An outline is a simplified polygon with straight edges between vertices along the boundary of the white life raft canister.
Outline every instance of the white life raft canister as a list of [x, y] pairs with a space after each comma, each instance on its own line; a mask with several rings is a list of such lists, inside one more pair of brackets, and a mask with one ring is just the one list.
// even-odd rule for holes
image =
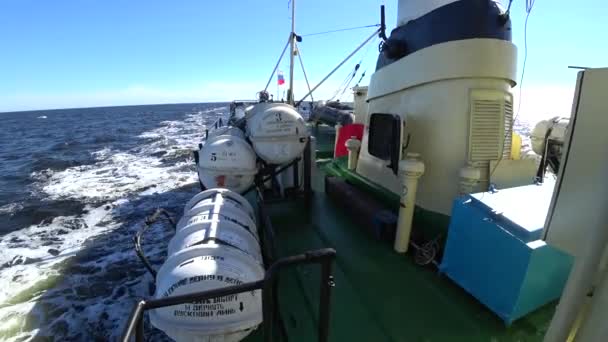
[[242, 137], [242, 132], [235, 128], [224, 131], [222, 135], [215, 135], [212, 133], [210, 138], [206, 141], [199, 152], [199, 159], [197, 167], [199, 178], [206, 188], [226, 188], [238, 192], [243, 192], [253, 184], [254, 177], [257, 172], [255, 153], [251, 147]]
[[218, 220], [229, 221], [237, 225], [250, 232], [259, 241], [255, 219], [255, 214], [252, 207], [246, 199], [240, 195], [227, 189], [220, 189], [216, 188], [207, 190], [200, 193], [193, 197], [185, 206], [184, 216], [177, 223], [177, 233], [189, 226], [213, 220]]
[[[192, 218], [198, 215], [194, 212], [202, 201], [212, 208], [205, 219], [180, 227], [170, 242], [167, 259], [160, 269], [157, 276], [155, 297], [160, 298], [203, 291], [261, 280], [265, 276], [255, 223], [251, 231], [222, 215], [226, 208], [242, 211], [241, 217], [251, 217], [253, 210], [248, 202], [241, 196], [225, 189], [210, 189], [195, 196], [186, 206], [185, 215]], [[151, 311], [150, 316], [151, 323], [176, 341], [236, 342], [244, 338], [262, 322], [261, 289], [209, 300], [157, 309]]]
[[537, 123], [532, 130], [530, 138], [533, 151], [539, 155], [543, 155], [545, 149], [546, 139], [550, 139], [561, 143], [565, 143], [570, 120], [569, 118], [556, 117], [547, 120], [543, 120]]
[[246, 114], [247, 126], [247, 134], [257, 155], [268, 163], [279, 165], [291, 162], [302, 154], [307, 142], [307, 128], [301, 115], [297, 112], [295, 108], [287, 104], [281, 103], [260, 103], [253, 106]]

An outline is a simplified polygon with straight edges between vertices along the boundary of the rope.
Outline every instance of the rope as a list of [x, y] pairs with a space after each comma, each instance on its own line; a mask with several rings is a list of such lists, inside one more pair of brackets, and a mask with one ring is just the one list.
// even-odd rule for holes
[[141, 245], [143, 235], [151, 226], [155, 222], [156, 222], [161, 214], [168, 220], [176, 231], [176, 222], [166, 210], [159, 208], [150, 216], [146, 218], [145, 222], [143, 226], [136, 234], [134, 238], [134, 242], [136, 254], [140, 259], [146, 268], [152, 275], [156, 280], [157, 272], [152, 266], [145, 255], [143, 249]]
[[320, 32], [300, 35], [303, 36], [312, 36], [326, 34], [347, 31], [359, 29], [373, 27], [377, 27], [381, 25], [379, 24], [371, 24], [373, 25], [369, 25], [354, 27], [339, 29], [332, 30]]

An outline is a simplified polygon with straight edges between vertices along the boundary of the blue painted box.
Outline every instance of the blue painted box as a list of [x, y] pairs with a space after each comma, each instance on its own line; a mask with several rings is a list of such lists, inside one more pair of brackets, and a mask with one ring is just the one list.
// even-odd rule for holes
[[495, 193], [482, 193], [464, 196], [454, 201], [447, 242], [440, 270], [494, 312], [508, 324], [560, 296], [570, 271], [573, 260], [571, 256], [548, 245], [540, 239], [551, 198], [553, 186], [548, 185], [531, 185], [502, 190]]

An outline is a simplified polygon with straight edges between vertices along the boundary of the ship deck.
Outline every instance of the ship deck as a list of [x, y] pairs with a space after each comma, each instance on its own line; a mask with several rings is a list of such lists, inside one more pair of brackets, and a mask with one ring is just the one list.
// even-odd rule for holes
[[[440, 274], [434, 266], [418, 266], [410, 254], [402, 255], [394, 252], [390, 243], [377, 240], [341, 206], [331, 200], [324, 192], [325, 169], [335, 176], [331, 169], [318, 167], [313, 174], [313, 200], [308, 208], [302, 199], [268, 203], [266, 209], [274, 226], [276, 255], [280, 258], [319, 248], [332, 247], [337, 251], [333, 272], [335, 281], [331, 301], [330, 341], [541, 341], [553, 314], [555, 303], [547, 305], [508, 326], [488, 309], [448, 278]], [[283, 270], [279, 277], [278, 295], [280, 316], [288, 341], [316, 342], [320, 292], [319, 286], [320, 272], [318, 265], [307, 265]], [[325, 158], [333, 146], [333, 128], [325, 127], [316, 132], [318, 157]], [[261, 341], [263, 337], [259, 328], [246, 340]], [[434, 230], [437, 227], [419, 227], [422, 220], [413, 228]]]
[[[308, 250], [332, 246], [338, 252], [334, 268], [335, 286], [332, 293], [331, 310], [330, 341], [541, 341], [553, 313], [553, 305], [548, 305], [517, 321], [508, 327], [496, 316], [446, 277], [439, 274], [433, 266], [423, 267], [415, 264], [411, 255], [399, 255], [385, 242], [375, 240], [372, 236], [349, 218], [349, 214], [331, 201], [323, 192], [323, 177], [316, 177], [314, 187], [315, 192], [311, 207], [307, 211], [303, 202], [291, 201], [269, 204], [267, 208], [275, 228], [278, 257], [297, 254]], [[319, 266], [310, 265], [284, 271], [280, 276], [279, 289], [280, 313], [290, 341], [316, 341], [319, 298]]]

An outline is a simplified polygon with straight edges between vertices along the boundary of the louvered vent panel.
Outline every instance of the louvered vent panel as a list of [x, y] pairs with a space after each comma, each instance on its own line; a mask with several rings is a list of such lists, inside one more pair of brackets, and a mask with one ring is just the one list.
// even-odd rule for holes
[[503, 158], [510, 158], [511, 153], [512, 139], [512, 134], [513, 132], [511, 128], [513, 124], [513, 112], [512, 101], [509, 96], [504, 103], [504, 134], [505, 140], [504, 145]]
[[507, 137], [505, 146], [503, 150], [503, 142], [505, 139], [505, 133], [508, 132], [512, 121], [512, 106], [509, 94], [504, 92], [489, 90], [475, 90], [471, 92], [470, 103], [469, 160], [476, 162], [486, 162], [499, 159], [502, 151], [504, 157], [510, 156], [511, 134]]

